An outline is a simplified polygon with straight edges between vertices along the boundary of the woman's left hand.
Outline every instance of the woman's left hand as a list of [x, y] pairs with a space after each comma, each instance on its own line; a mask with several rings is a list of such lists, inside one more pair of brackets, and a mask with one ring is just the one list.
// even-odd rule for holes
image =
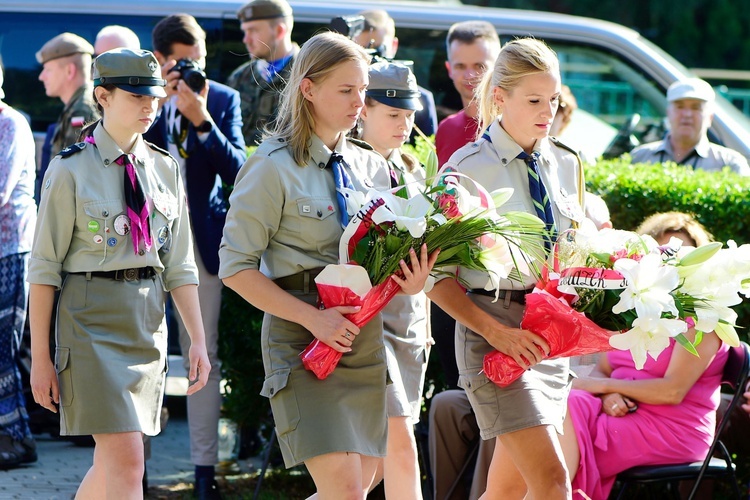
[[402, 259], [400, 263], [401, 271], [404, 277], [403, 279], [394, 274], [392, 277], [401, 287], [403, 293], [413, 295], [423, 291], [425, 284], [436, 261], [440, 251], [439, 249], [435, 250], [432, 254], [428, 256], [426, 244], [423, 244], [420, 250], [420, 255], [418, 259], [415, 249], [410, 249], [410, 261], [411, 267]]
[[602, 409], [605, 414], [615, 417], [621, 417], [626, 415], [638, 407], [632, 400], [618, 393], [611, 393], [599, 396], [602, 402]]
[[192, 344], [189, 351], [190, 367], [188, 377], [189, 385], [187, 391], [187, 395], [192, 395], [201, 389], [206, 385], [211, 368], [205, 345], [200, 345]]

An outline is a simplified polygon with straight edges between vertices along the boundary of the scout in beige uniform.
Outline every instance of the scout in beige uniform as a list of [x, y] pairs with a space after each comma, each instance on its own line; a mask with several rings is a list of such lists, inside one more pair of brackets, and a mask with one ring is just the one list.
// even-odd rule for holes
[[[357, 310], [349, 306], [318, 310], [313, 278], [323, 265], [337, 263], [339, 241], [345, 218], [339, 207], [334, 178], [347, 174], [354, 189], [388, 188], [388, 176], [383, 159], [363, 144], [353, 143], [344, 136], [355, 124], [363, 105], [369, 58], [364, 50], [346, 38], [334, 33], [323, 33], [308, 40], [300, 51], [282, 99], [274, 136], [265, 140], [239, 173], [230, 202], [220, 255], [220, 278], [249, 302], [266, 312], [261, 333], [262, 350], [266, 379], [261, 393], [269, 398], [285, 464], [289, 467], [304, 462], [311, 474], [322, 499], [363, 497], [372, 481], [379, 457], [385, 456], [386, 432], [385, 392], [387, 376], [380, 315], [359, 329], [342, 315]], [[299, 354], [315, 337], [344, 354], [333, 373], [322, 381], [303, 368]], [[399, 281], [409, 294], [421, 290], [430, 267], [424, 250], [420, 259], [413, 255], [412, 270], [406, 269], [407, 280]], [[337, 170], [334, 151], [344, 157], [343, 169]]]
[[[141, 135], [155, 119], [157, 98], [165, 95], [157, 61], [150, 52], [117, 49], [101, 55], [94, 63], [96, 97], [104, 116], [88, 140], [64, 149], [52, 162], [42, 185], [42, 197], [29, 271], [31, 287], [32, 365], [31, 385], [36, 402], [53, 411], [61, 411], [61, 435], [93, 435], [96, 443], [94, 464], [77, 492], [87, 499], [113, 492], [121, 498], [137, 498], [142, 495], [143, 453], [142, 434], [155, 435], [160, 431], [159, 419], [166, 369], [167, 334], [164, 316], [163, 288], [170, 290], [192, 336], [190, 378], [195, 381], [188, 392], [193, 393], [205, 385], [209, 369], [197, 296], [197, 278], [183, 188], [174, 159], [145, 142]], [[55, 366], [49, 361], [48, 336], [54, 289], [62, 287], [57, 317]]]
[[[421, 498], [421, 479], [413, 427], [419, 420], [422, 392], [429, 351], [428, 344], [430, 340], [426, 294], [420, 293], [413, 295], [396, 295], [382, 312], [388, 371], [393, 382], [387, 389], [388, 437], [387, 456], [377, 478], [384, 477], [387, 498], [396, 498], [400, 495], [412, 498]], [[419, 88], [409, 67], [389, 62], [378, 62], [369, 67], [370, 80], [366, 95], [366, 106], [362, 112], [360, 137], [388, 160], [391, 176], [391, 186], [405, 185], [409, 196], [418, 195], [425, 187], [425, 171], [414, 157], [402, 153], [399, 149], [410, 136], [416, 110], [421, 109]]]
[[[485, 293], [486, 276], [461, 270], [461, 277], [469, 283], [469, 294], [463, 295], [455, 280], [441, 280], [428, 296], [458, 320], [456, 331], [456, 354], [459, 371], [459, 385], [466, 391], [484, 439], [498, 438], [490, 469], [486, 494], [488, 498], [521, 498], [528, 491], [530, 498], [561, 499], [570, 498], [570, 484], [555, 431], [561, 432], [569, 386], [568, 359], [543, 360], [550, 347], [541, 337], [519, 328], [524, 309], [524, 296], [534, 283], [534, 276], [524, 282], [501, 280], [498, 302]], [[560, 93], [559, 66], [555, 54], [542, 42], [530, 39], [511, 41], [503, 47], [492, 71], [488, 71], [477, 91], [480, 107], [482, 138], [455, 152], [446, 165], [466, 174], [489, 190], [511, 187], [515, 190], [510, 200], [500, 207], [500, 211], [524, 211], [538, 216], [559, 232], [584, 218], [581, 201], [583, 179], [578, 156], [548, 137]], [[506, 388], [497, 386], [481, 373], [483, 356], [494, 348], [511, 356], [522, 366], [530, 367], [521, 378]], [[533, 193], [535, 188], [541, 190], [538, 210]], [[523, 159], [518, 156], [536, 156], [536, 165]]]

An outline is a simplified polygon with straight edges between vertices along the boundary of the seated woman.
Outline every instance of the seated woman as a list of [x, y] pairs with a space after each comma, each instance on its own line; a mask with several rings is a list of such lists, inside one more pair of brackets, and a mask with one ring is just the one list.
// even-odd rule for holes
[[[600, 357], [598, 365], [589, 376], [575, 380], [568, 401], [568, 414], [564, 423], [564, 434], [560, 439], [572, 482], [573, 498], [607, 499], [618, 473], [634, 466], [677, 463], [703, 460], [713, 440], [717, 407], [720, 401], [720, 385], [728, 349], [715, 334], [707, 334], [697, 347], [700, 357], [696, 357], [680, 347], [672, 340], [669, 348], [662, 352], [656, 361], [649, 357], [642, 370], [636, 370], [629, 351], [612, 351]], [[637, 232], [652, 234], [661, 245], [667, 243], [671, 237], [679, 237], [686, 245], [695, 246], [710, 241], [710, 237], [699, 223], [686, 214], [673, 212], [654, 216], [644, 222]], [[693, 342], [696, 332], [690, 329], [685, 336]]]

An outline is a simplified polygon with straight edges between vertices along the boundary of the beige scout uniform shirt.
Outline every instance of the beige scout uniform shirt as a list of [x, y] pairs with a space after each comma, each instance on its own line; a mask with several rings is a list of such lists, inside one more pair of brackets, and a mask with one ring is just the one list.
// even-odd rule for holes
[[[510, 187], [514, 189], [511, 198], [498, 209], [498, 213], [517, 211], [537, 215], [529, 190], [527, 164], [517, 157], [523, 149], [507, 134], [498, 121], [494, 121], [489, 129], [490, 141], [484, 138], [466, 145], [453, 154], [446, 165], [454, 168], [477, 182], [489, 191]], [[577, 156], [569, 151], [552, 143], [548, 137], [537, 141], [533, 150], [540, 152], [539, 165], [541, 179], [549, 196], [556, 228], [559, 233], [571, 227], [572, 221], [580, 222], [584, 216], [584, 211], [580, 205], [578, 191], [582, 179]], [[487, 283], [486, 274], [461, 268], [460, 277], [469, 283], [469, 288], [484, 288]], [[527, 276], [522, 284], [508, 279], [500, 280], [499, 289], [504, 290], [530, 288], [536, 281], [535, 276]], [[461, 180], [470, 190], [474, 189], [465, 180]], [[536, 264], [541, 270], [541, 263]]]
[[[305, 166], [301, 167], [295, 163], [290, 149], [283, 138], [273, 137], [264, 141], [247, 161], [238, 174], [230, 200], [230, 205], [220, 251], [220, 278], [226, 278], [246, 269], [258, 269], [269, 278], [274, 279], [333, 263], [338, 263], [338, 248], [342, 230], [339, 220], [333, 174], [326, 166], [332, 153], [317, 136], [312, 136], [310, 149], [311, 158]], [[343, 156], [350, 167], [349, 174], [355, 189], [365, 192], [371, 188], [382, 190], [390, 188], [388, 173], [382, 156], [361, 147], [342, 137], [335, 149]]]
[[96, 128], [93, 135], [96, 145], [81, 143], [73, 147], [82, 149], [66, 157], [58, 155], [51, 162], [44, 179], [35, 239], [30, 260], [28, 282], [61, 287], [61, 273], [107, 271], [150, 266], [161, 272], [164, 287], [168, 290], [184, 285], [198, 283], [197, 269], [194, 260], [192, 238], [185, 203], [185, 195], [176, 162], [167, 153], [151, 149], [139, 135], [132, 152], [136, 157], [135, 164], [146, 195], [150, 200], [152, 215], [150, 222], [153, 249], [142, 256], [134, 252], [131, 233], [124, 231], [124, 223], [129, 224], [124, 196], [124, 167], [114, 163], [123, 153], [100, 123]]

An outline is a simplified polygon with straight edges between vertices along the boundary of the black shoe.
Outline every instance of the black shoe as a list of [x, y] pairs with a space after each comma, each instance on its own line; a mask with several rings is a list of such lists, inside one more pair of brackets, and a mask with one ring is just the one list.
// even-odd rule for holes
[[0, 434], [0, 470], [5, 470], [15, 468], [21, 465], [22, 462], [23, 448], [19, 442], [13, 440], [12, 437], [6, 434]]
[[217, 483], [214, 479], [204, 478], [196, 480], [195, 487], [195, 497], [199, 500], [223, 500]]

